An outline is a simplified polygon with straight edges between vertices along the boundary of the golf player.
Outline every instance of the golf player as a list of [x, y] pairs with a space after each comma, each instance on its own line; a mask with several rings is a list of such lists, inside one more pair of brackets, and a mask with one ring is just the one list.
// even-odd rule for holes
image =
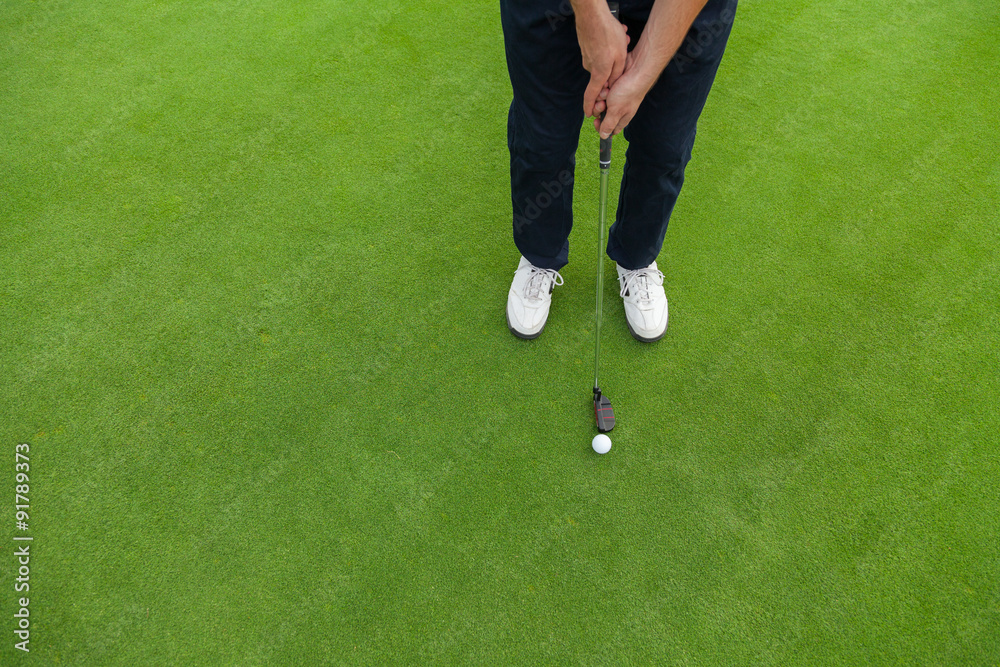
[[506, 316], [510, 331], [526, 340], [539, 336], [546, 325], [553, 289], [564, 282], [558, 271], [567, 264], [572, 215], [575, 156], [583, 117], [592, 117], [602, 139], [622, 131], [628, 143], [616, 217], [610, 229], [606, 252], [616, 263], [628, 328], [635, 338], [646, 343], [661, 339], [667, 327], [668, 314], [662, 274], [656, 263], [693, 147], [697, 123], [723, 55], [736, 10], [737, 0], [619, 0], [619, 19], [614, 18], [606, 0], [500, 0], [508, 72], [514, 92], [508, 120], [514, 243], [522, 255], [507, 297]]

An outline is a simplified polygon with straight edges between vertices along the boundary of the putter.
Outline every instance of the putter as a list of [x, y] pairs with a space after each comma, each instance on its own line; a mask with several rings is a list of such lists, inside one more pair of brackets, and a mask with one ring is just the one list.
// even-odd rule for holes
[[[605, 139], [600, 139], [600, 191], [597, 248], [596, 307], [595, 330], [595, 374], [593, 391], [594, 409], [597, 428], [600, 433], [610, 432], [615, 427], [615, 417], [610, 399], [603, 394], [599, 386], [599, 370], [600, 336], [603, 308], [603, 264], [608, 182], [612, 148], [612, 136]], [[609, 7], [614, 17], [618, 18], [618, 3], [609, 3]], [[602, 111], [601, 120], [605, 117]]]

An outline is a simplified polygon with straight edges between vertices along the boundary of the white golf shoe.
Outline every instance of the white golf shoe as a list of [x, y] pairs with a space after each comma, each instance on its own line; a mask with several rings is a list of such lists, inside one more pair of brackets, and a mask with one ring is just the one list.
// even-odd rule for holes
[[548, 317], [551, 301], [551, 294], [555, 286], [563, 284], [563, 277], [555, 270], [537, 268], [522, 256], [509, 290], [506, 311], [506, 320], [511, 333], [522, 339], [534, 339], [541, 334]]
[[618, 266], [617, 268], [628, 328], [635, 339], [644, 342], [654, 342], [664, 336], [668, 322], [668, 305], [663, 286], [663, 274], [658, 269], [655, 261], [647, 267], [636, 270], [625, 270]]

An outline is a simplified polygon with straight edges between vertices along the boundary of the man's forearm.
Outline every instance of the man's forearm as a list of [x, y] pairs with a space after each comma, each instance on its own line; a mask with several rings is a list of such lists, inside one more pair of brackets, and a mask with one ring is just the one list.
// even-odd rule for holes
[[707, 4], [707, 0], [656, 0], [642, 34], [633, 52], [634, 66], [644, 81], [651, 88], [679, 48], [696, 17]]

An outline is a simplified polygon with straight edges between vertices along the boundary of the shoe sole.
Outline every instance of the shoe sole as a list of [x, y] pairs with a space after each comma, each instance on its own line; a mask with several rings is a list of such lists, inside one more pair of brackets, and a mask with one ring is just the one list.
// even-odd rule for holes
[[635, 339], [641, 342], [648, 343], [656, 342], [664, 337], [667, 329], [667, 327], [665, 327], [663, 332], [656, 337], [648, 338], [641, 336], [635, 331], [626, 317], [626, 323], [631, 334]]
[[509, 331], [515, 336], [524, 340], [533, 340], [540, 336], [544, 330], [546, 324], [543, 324], [541, 329], [537, 332], [533, 334], [524, 334], [518, 331], [511, 325], [507, 311], [505, 310], [505, 318]]

